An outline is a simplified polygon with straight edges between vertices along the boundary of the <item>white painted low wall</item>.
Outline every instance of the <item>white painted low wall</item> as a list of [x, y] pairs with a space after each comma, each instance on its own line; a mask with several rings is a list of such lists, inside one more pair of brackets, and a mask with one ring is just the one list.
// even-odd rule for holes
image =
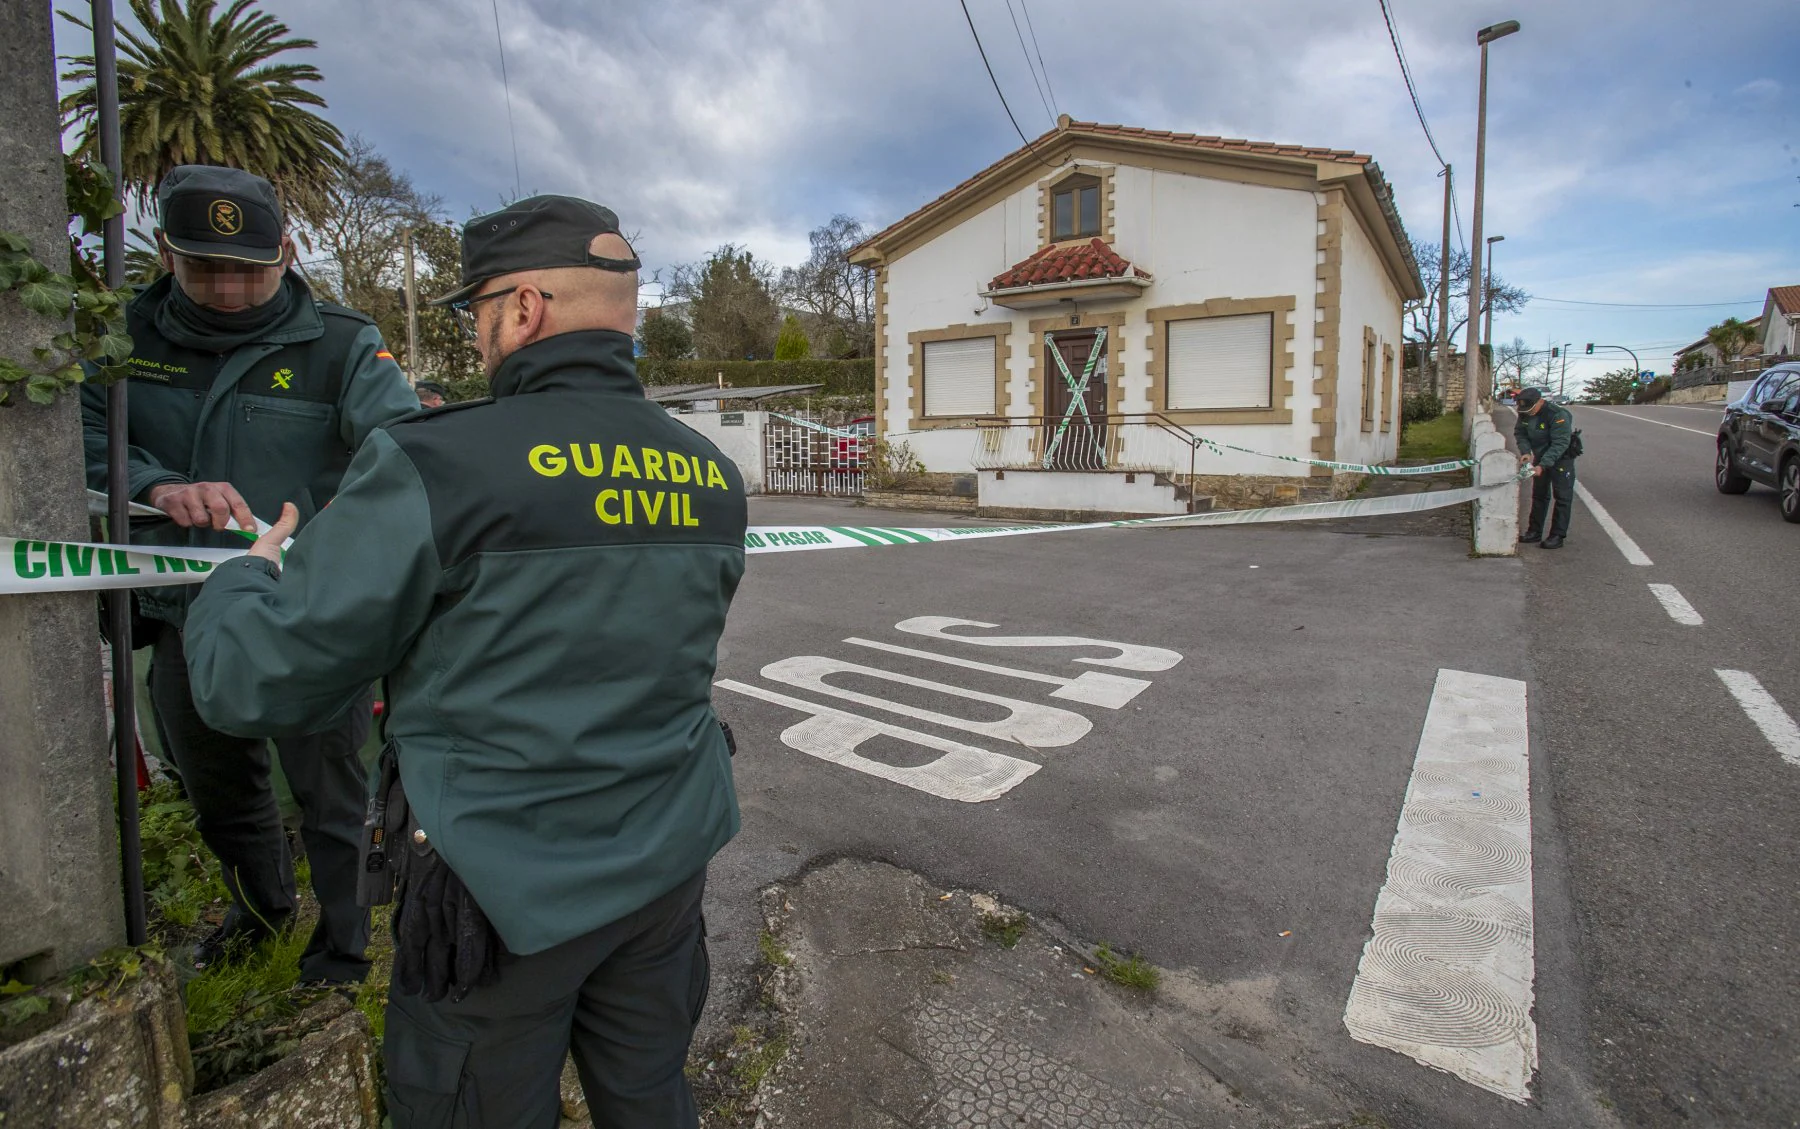
[[1011, 470], [979, 472], [978, 498], [981, 507], [1087, 511], [1106, 513], [1170, 514], [1186, 512], [1185, 503], [1176, 498], [1173, 487], [1158, 485], [1150, 473], [1135, 474], [1133, 482], [1126, 482], [1127, 474], [1114, 472], [1092, 472]]
[[[760, 411], [738, 412], [697, 412], [673, 415], [674, 417], [711, 441], [737, 465], [750, 495], [764, 492], [764, 454], [767, 413]], [[722, 420], [729, 418], [741, 418], [741, 424], [726, 425]]]
[[1477, 555], [1516, 556], [1518, 542], [1519, 464], [1517, 456], [1507, 449], [1505, 440], [1486, 413], [1477, 413], [1470, 436], [1470, 458], [1478, 461], [1473, 478], [1477, 486], [1494, 486], [1474, 503], [1474, 548]]

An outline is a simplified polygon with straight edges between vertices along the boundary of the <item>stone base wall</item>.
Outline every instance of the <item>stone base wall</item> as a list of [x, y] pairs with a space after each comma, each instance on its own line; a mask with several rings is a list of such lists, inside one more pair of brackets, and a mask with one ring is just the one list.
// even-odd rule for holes
[[889, 509], [935, 511], [963, 514], [976, 514], [979, 501], [974, 496], [965, 497], [929, 492], [907, 490], [901, 491], [866, 490], [862, 500], [869, 506]]
[[1214, 509], [1233, 510], [1332, 501], [1349, 497], [1359, 487], [1364, 476], [1352, 473], [1335, 473], [1313, 477], [1258, 475], [1195, 475], [1190, 485], [1185, 474], [1176, 479], [1189, 486], [1196, 496], [1211, 497]]
[[1673, 389], [1661, 401], [1667, 404], [1693, 404], [1727, 399], [1729, 386], [1725, 384], [1707, 384], [1693, 387]]
[[926, 472], [907, 476], [886, 486], [876, 487], [871, 478], [868, 493], [941, 496], [974, 499], [977, 494], [977, 477], [974, 473]]

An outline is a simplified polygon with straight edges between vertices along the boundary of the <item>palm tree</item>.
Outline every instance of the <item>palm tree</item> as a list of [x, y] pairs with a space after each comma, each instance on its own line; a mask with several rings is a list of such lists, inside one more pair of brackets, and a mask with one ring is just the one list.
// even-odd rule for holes
[[1724, 320], [1707, 331], [1707, 339], [1717, 351], [1723, 363], [1729, 364], [1746, 352], [1757, 336], [1756, 328], [1734, 316]]
[[[336, 127], [306, 107], [325, 107], [324, 97], [302, 85], [321, 81], [320, 71], [308, 64], [269, 61], [285, 52], [317, 47], [312, 39], [292, 38], [286, 25], [253, 7], [254, 0], [235, 0], [215, 17], [216, 0], [129, 0], [142, 34], [120, 26], [118, 72], [123, 183], [140, 204], [150, 199], [162, 177], [179, 164], [213, 164], [244, 169], [271, 180], [287, 209], [310, 222], [323, 217], [330, 185], [343, 165], [344, 139]], [[76, 66], [63, 75], [64, 81], [83, 84], [60, 102], [65, 121], [82, 126], [77, 149], [92, 160], [98, 159], [94, 58], [90, 55], [64, 57]], [[76, 17], [63, 13], [70, 22], [89, 27]]]

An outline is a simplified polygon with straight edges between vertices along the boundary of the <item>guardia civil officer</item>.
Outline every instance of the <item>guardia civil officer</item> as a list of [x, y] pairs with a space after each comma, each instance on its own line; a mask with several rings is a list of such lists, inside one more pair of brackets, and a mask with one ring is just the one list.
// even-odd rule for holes
[[395, 1128], [555, 1126], [564, 1056], [572, 1049], [596, 1126], [692, 1128], [698, 1119], [682, 1067], [709, 985], [701, 900], [708, 860], [739, 828], [726, 739], [709, 702], [718, 641], [744, 566], [745, 496], [739, 472], [712, 444], [646, 399], [633, 362], [638, 263], [610, 210], [571, 197], [537, 196], [472, 221], [463, 229], [463, 286], [445, 298], [477, 341], [492, 397], [416, 414], [374, 432], [359, 452], [332, 507], [305, 528], [280, 566], [276, 546], [293, 516], [289, 511], [251, 556], [217, 568], [188, 617], [188, 650], [201, 712], [226, 730], [265, 724], [300, 732], [339, 711], [373, 678], [386, 678], [384, 779], [370, 812], [369, 873], [398, 866], [396, 963], [383, 1049]]
[[[1522, 464], [1533, 466], [1532, 503], [1526, 531], [1520, 537], [1521, 543], [1540, 543], [1543, 549], [1558, 549], [1564, 544], [1570, 521], [1576, 482], [1573, 419], [1568, 407], [1547, 400], [1538, 388], [1525, 388], [1517, 397], [1517, 417], [1514, 433]], [[1550, 517], [1549, 535], [1544, 534], [1546, 517]], [[1554, 499], [1554, 517], [1549, 514], [1552, 495]]]
[[[266, 180], [239, 170], [190, 164], [173, 169], [158, 185], [156, 239], [166, 275], [129, 301], [128, 488], [133, 499], [162, 510], [169, 519], [133, 532], [134, 540], [157, 544], [242, 546], [242, 538], [222, 532], [233, 517], [245, 526], [293, 501], [303, 525], [331, 500], [353, 453], [375, 426], [419, 407], [371, 318], [317, 299], [292, 267], [295, 254], [275, 192]], [[229, 735], [207, 724], [195, 710], [181, 631], [194, 588], [181, 585], [138, 589], [136, 646], [155, 646], [148, 680], [158, 726], [196, 813], [200, 835], [219, 860], [233, 902], [223, 922], [194, 953], [200, 967], [239, 951], [284, 925], [297, 909], [293, 867], [271, 781], [267, 729], [250, 713]], [[358, 751], [369, 733], [372, 694], [364, 693], [274, 744], [302, 814], [301, 832], [321, 913], [300, 961], [304, 981], [359, 982], [366, 974], [367, 911], [356, 903], [359, 840], [368, 782]], [[82, 389], [86, 473], [91, 488], [107, 487], [106, 392], [91, 383]]]

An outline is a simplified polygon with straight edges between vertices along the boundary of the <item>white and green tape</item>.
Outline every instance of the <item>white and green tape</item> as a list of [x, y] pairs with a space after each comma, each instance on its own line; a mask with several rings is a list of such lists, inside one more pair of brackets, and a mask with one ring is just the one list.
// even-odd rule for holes
[[1212, 449], [1214, 454], [1227, 450], [1309, 466], [1379, 476], [1404, 476], [1429, 474], [1471, 468], [1478, 464], [1473, 459], [1462, 459], [1417, 466], [1390, 466], [1361, 464], [1304, 458], [1258, 451], [1198, 436], [1194, 438], [1196, 446]]
[[[837, 549], [878, 548], [1120, 528], [1209, 526], [1338, 519], [1423, 512], [1471, 502], [1497, 487], [1487, 486], [1394, 496], [1231, 511], [1222, 511], [1074, 524], [950, 527], [807, 526], [750, 526], [745, 535], [745, 553], [756, 554]], [[248, 550], [157, 546], [127, 546], [0, 537], [0, 595], [158, 586], [202, 582], [217, 564], [242, 556]], [[1520, 479], [1532, 473], [1530, 467], [1521, 469]]]

